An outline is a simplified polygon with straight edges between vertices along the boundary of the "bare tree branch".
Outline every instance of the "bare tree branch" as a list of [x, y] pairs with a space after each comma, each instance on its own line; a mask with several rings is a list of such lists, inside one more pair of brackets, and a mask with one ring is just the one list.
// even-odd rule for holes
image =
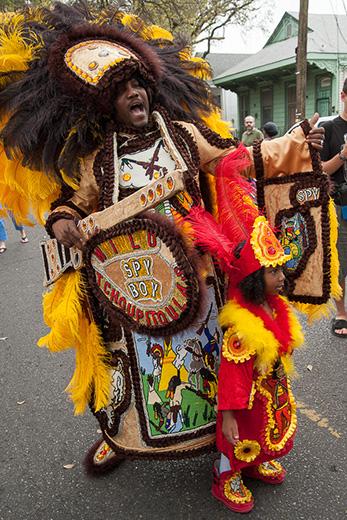
[[[189, 0], [133, 0], [82, 0], [92, 12], [97, 13], [105, 8], [109, 12], [120, 10], [139, 15], [146, 23], [159, 25], [171, 31], [175, 36], [184, 35], [191, 45], [207, 41], [207, 50], [205, 54], [210, 52], [212, 42], [221, 40], [218, 30], [230, 24], [239, 24], [244, 25], [253, 19], [257, 21], [257, 26], [266, 25], [266, 7], [270, 0]], [[0, 0], [0, 10], [4, 11], [13, 10], [29, 5], [53, 4], [55, 0]], [[75, 0], [66, 0], [69, 5], [74, 4]]]

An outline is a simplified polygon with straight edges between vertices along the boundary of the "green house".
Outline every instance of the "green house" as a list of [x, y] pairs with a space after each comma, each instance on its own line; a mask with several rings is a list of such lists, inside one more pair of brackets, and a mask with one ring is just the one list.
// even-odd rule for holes
[[[213, 79], [215, 85], [234, 92], [238, 94], [238, 130], [242, 132], [244, 117], [249, 114], [255, 116], [257, 128], [261, 128], [266, 121], [275, 121], [282, 135], [294, 122], [296, 111], [296, 53], [299, 17], [298, 13], [286, 12], [265, 45], [258, 53], [251, 55]], [[308, 14], [306, 115], [310, 117], [316, 110], [322, 116], [337, 114], [340, 109], [340, 93], [343, 82], [347, 75], [347, 16], [337, 15]]]

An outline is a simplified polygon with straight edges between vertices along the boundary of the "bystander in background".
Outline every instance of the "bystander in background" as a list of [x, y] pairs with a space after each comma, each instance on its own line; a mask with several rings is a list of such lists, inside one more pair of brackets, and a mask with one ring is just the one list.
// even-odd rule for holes
[[274, 122], [268, 121], [270, 122], [265, 123], [263, 127], [264, 140], [271, 140], [278, 136], [278, 130], [277, 126]]
[[323, 124], [325, 131], [325, 141], [321, 156], [323, 163], [323, 168], [331, 177], [334, 183], [334, 191], [333, 196], [339, 223], [337, 244], [340, 266], [339, 279], [342, 290], [342, 298], [339, 300], [335, 300], [337, 313], [332, 323], [332, 330], [333, 334], [339, 337], [347, 338], [347, 314], [345, 302], [345, 284], [347, 273], [347, 77], [344, 82], [341, 94], [341, 100], [343, 104], [343, 108], [339, 116], [334, 119]]
[[244, 125], [246, 129], [243, 133], [241, 139], [245, 146], [252, 146], [255, 140], [261, 140], [265, 139], [263, 134], [260, 130], [255, 127], [255, 119], [253, 116], [249, 115], [245, 117], [244, 121]]
[[[5, 252], [7, 248], [6, 246], [6, 242], [8, 239], [7, 231], [5, 226], [5, 222], [3, 218], [0, 218], [0, 254], [4, 253]], [[19, 231], [20, 235], [20, 242], [23, 243], [27, 243], [28, 241], [24, 227], [21, 225], [17, 224], [13, 215], [10, 211], [8, 214], [11, 219], [16, 230]]]

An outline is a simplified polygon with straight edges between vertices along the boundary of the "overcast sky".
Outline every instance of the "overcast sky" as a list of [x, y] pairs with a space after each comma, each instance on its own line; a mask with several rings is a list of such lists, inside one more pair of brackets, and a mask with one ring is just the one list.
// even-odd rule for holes
[[[272, 22], [268, 24], [266, 32], [253, 28], [245, 31], [236, 26], [229, 26], [226, 30], [226, 38], [221, 42], [214, 43], [210, 52], [215, 52], [224, 53], [228, 52], [235, 53], [254, 53], [260, 50], [263, 46], [279, 22], [285, 11], [294, 11], [299, 12], [300, 0], [272, 0], [272, 2], [267, 2], [273, 9], [273, 17]], [[335, 14], [343, 14], [347, 15], [347, 0], [309, 0], [309, 13]], [[197, 50], [202, 51], [206, 50], [206, 45], [202, 44], [197, 47]]]

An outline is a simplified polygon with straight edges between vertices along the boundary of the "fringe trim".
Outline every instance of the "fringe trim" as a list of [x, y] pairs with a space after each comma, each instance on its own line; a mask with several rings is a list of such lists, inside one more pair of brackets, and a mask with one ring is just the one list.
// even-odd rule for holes
[[329, 199], [329, 209], [328, 207], [330, 222], [330, 242], [331, 258], [330, 262], [331, 268], [331, 294], [332, 298], [336, 299], [340, 299], [342, 296], [342, 290], [338, 280], [339, 274], [339, 263], [337, 247], [338, 227], [338, 222], [334, 203], [331, 197]]

